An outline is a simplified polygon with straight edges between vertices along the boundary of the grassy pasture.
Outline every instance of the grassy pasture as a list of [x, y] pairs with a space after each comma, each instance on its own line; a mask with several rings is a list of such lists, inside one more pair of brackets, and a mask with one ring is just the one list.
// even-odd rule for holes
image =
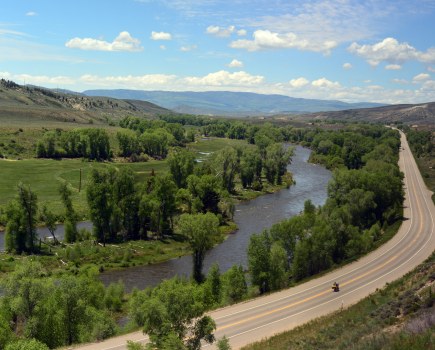
[[[73, 193], [73, 202], [76, 209], [82, 217], [86, 217], [87, 206], [86, 203], [86, 191], [88, 175], [92, 168], [98, 169], [112, 166], [118, 169], [125, 167], [131, 167], [136, 174], [138, 182], [144, 181], [146, 177], [150, 175], [153, 168], [156, 173], [167, 171], [167, 166], [165, 161], [151, 161], [144, 163], [108, 163], [88, 162], [77, 159], [51, 160], [49, 159], [26, 159], [17, 161], [0, 160], [0, 207], [5, 205], [16, 195], [16, 186], [20, 181], [27, 185], [30, 185], [32, 190], [37, 194], [39, 205], [45, 204], [57, 214], [61, 214], [63, 210], [58, 191], [59, 185], [63, 182], [67, 181], [71, 186]], [[81, 190], [79, 193], [80, 173], [80, 169], [82, 169], [82, 177]]]
[[[115, 167], [116, 168], [129, 167], [135, 172], [138, 183], [144, 182], [154, 169], [155, 174], [166, 172], [168, 168], [166, 161], [152, 161], [137, 163], [126, 163], [118, 161], [112, 162], [90, 162], [79, 159], [66, 159], [58, 160], [29, 158], [21, 160], [0, 159], [0, 207], [4, 207], [16, 194], [16, 187], [19, 182], [29, 185], [38, 197], [39, 206], [45, 205], [59, 215], [63, 213], [63, 207], [58, 192], [59, 184], [65, 181], [70, 183], [73, 194], [73, 202], [77, 211], [82, 218], [87, 218], [86, 189], [89, 172], [93, 168]], [[246, 141], [223, 139], [201, 139], [187, 147], [197, 154], [199, 159], [208, 157], [198, 152], [212, 153], [226, 146], [245, 145]], [[29, 135], [30, 142], [39, 135], [34, 129], [26, 129], [22, 132], [15, 128], [11, 128], [16, 135], [9, 134], [11, 139], [24, 136], [22, 134]], [[82, 177], [81, 189], [79, 193], [80, 169], [82, 170]], [[6, 135], [6, 128], [0, 128], [0, 135]], [[112, 135], [115, 135], [116, 128], [111, 128]]]

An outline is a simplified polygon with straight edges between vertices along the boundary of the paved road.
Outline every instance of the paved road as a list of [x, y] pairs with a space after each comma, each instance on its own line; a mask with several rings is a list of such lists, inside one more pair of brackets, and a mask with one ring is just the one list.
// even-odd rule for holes
[[[293, 288], [212, 312], [211, 315], [217, 323], [216, 338], [227, 335], [234, 350], [244, 345], [292, 328], [313, 319], [354, 303], [390, 282], [402, 276], [426, 259], [435, 249], [435, 208], [431, 199], [431, 194], [426, 188], [404, 135], [402, 134], [402, 149], [400, 153], [400, 166], [405, 175], [405, 205], [404, 216], [407, 218], [394, 238], [377, 250], [355, 262], [319, 278]], [[112, 350], [125, 349], [126, 340], [143, 341], [147, 339], [140, 331], [125, 336], [113, 338], [101, 343], [78, 347], [83, 350]], [[340, 292], [334, 294], [331, 290], [331, 284], [335, 281], [340, 282]], [[205, 349], [211, 349], [215, 346], [204, 346]]]

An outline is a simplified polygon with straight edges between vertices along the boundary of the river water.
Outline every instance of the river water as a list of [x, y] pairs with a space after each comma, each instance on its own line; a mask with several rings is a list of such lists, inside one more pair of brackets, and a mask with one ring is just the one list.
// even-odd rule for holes
[[[221, 244], [215, 247], [207, 253], [204, 264], [204, 273], [208, 270], [212, 264], [218, 263], [222, 273], [232, 266], [238, 263], [247, 268], [247, 247], [249, 243], [250, 236], [263, 230], [282, 220], [299, 214], [303, 209], [304, 202], [309, 199], [316, 205], [323, 205], [327, 197], [327, 184], [331, 177], [331, 172], [318, 165], [307, 163], [311, 150], [296, 145], [292, 163], [287, 167], [293, 174], [296, 184], [287, 189], [282, 190], [276, 193], [261, 196], [253, 200], [236, 205], [234, 220], [238, 227], [237, 233], [232, 234]], [[162, 263], [150, 265], [132, 267], [114, 271], [106, 271], [99, 276], [105, 285], [121, 280], [125, 285], [127, 291], [131, 291], [134, 287], [141, 289], [158, 284], [161, 280], [176, 276], [190, 276], [192, 268], [192, 256], [184, 256], [177, 259], [173, 259]], [[37, 234], [41, 237], [51, 236], [47, 228], [39, 228]], [[56, 235], [59, 239], [63, 239], [63, 226], [59, 224]], [[79, 223], [79, 228], [91, 229], [93, 225], [89, 222]], [[0, 233], [0, 250], [4, 250], [4, 233]]]
[[[222, 273], [236, 264], [240, 264], [245, 267], [247, 266], [247, 247], [249, 243], [250, 236], [263, 230], [282, 220], [299, 214], [303, 209], [305, 200], [310, 199], [316, 205], [323, 205], [327, 197], [327, 184], [331, 176], [331, 172], [318, 165], [307, 163], [311, 150], [297, 146], [291, 163], [288, 168], [293, 174], [296, 184], [287, 189], [282, 190], [276, 193], [262, 196], [250, 201], [238, 204], [235, 211], [234, 220], [238, 226], [238, 231], [230, 236], [221, 244], [215, 247], [207, 253], [204, 264], [204, 273], [208, 270], [212, 264], [218, 263]], [[176, 276], [190, 276], [192, 269], [192, 256], [184, 256], [177, 259], [173, 259], [159, 264], [131, 267], [126, 269], [104, 272], [99, 276], [105, 285], [121, 280], [125, 285], [128, 292], [134, 287], [141, 289], [158, 284], [161, 280]]]

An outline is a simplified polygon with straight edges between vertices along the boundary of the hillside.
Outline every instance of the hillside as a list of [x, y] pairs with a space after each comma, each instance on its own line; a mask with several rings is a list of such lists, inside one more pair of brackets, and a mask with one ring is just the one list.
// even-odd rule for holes
[[380, 104], [368, 103], [361, 103], [351, 104], [339, 101], [329, 100], [318, 100], [312, 99], [294, 98], [282, 95], [268, 95], [244, 92], [221, 92], [217, 91], [203, 92], [182, 92], [160, 91], [125, 90], [89, 90], [82, 92], [88, 96], [106, 96], [114, 98], [142, 100], [148, 101], [180, 113], [184, 113], [204, 115], [235, 116], [258, 116], [271, 115], [281, 113], [301, 113], [325, 111], [334, 111], [355, 108], [364, 108], [368, 107], [381, 106]]
[[417, 104], [413, 105], [409, 104], [404, 104], [387, 106], [371, 108], [353, 109], [348, 110], [327, 112], [307, 114], [299, 117], [302, 119], [327, 119], [340, 120], [363, 121], [387, 123], [401, 122], [408, 125], [416, 125], [435, 126], [435, 102], [428, 102], [430, 103]]
[[106, 123], [111, 120], [116, 121], [127, 115], [133, 114], [139, 116], [152, 116], [163, 113], [168, 113], [169, 111], [151, 103], [142, 101], [125, 100], [125, 101], [112, 98], [92, 97], [65, 91], [57, 91], [39, 87], [31, 86], [23, 86], [1, 79], [0, 82], [0, 119], [7, 120], [45, 120], [66, 122], [87, 123]]

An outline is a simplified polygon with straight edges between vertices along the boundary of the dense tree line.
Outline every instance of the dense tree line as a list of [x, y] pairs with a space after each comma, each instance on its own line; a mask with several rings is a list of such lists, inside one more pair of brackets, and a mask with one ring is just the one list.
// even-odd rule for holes
[[397, 164], [400, 141], [396, 131], [380, 127], [369, 127], [360, 134], [361, 130], [353, 131], [347, 130], [337, 133], [324, 131], [315, 133], [311, 141], [314, 151], [312, 158], [337, 168], [328, 187], [328, 198], [324, 207], [316, 208], [309, 201], [305, 203], [304, 211], [302, 215], [286, 220], [259, 234], [252, 236], [248, 250], [249, 268], [253, 284], [262, 292], [279, 289], [294, 281], [313, 275], [345, 260], [354, 258], [370, 250], [381, 237], [386, 227], [401, 218], [401, 211], [403, 199], [402, 176]]
[[59, 130], [46, 132], [41, 140], [36, 144], [36, 154], [38, 158], [59, 158], [63, 157], [70, 158], [83, 158], [91, 160], [108, 160], [113, 156], [107, 132], [103, 129], [95, 128], [86, 128], [67, 131], [63, 131]]
[[435, 139], [431, 130], [418, 130], [410, 128], [403, 128], [406, 133], [408, 141], [413, 152], [416, 157], [430, 156], [435, 147], [434, 148]]

